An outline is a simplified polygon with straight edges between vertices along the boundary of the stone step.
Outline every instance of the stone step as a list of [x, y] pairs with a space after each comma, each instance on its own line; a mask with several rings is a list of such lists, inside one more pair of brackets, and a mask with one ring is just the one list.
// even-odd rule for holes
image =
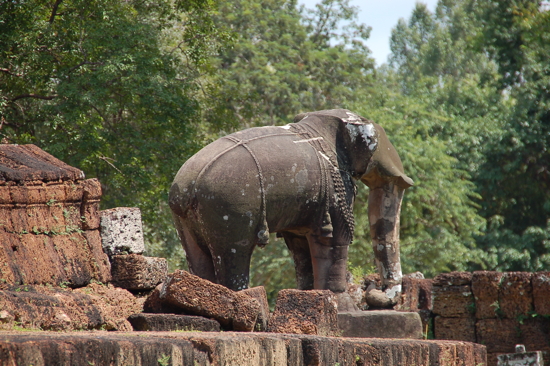
[[414, 339], [423, 339], [421, 318], [417, 312], [402, 312], [390, 310], [374, 310], [372, 311], [347, 312], [338, 314], [338, 324], [342, 337], [375, 338], [391, 338]]
[[467, 342], [382, 339], [369, 339], [315, 336], [310, 335], [262, 333], [212, 332], [116, 332], [94, 331], [65, 333], [53, 332], [0, 332], [0, 364], [13, 365], [90, 365], [127, 364], [147, 366], [170, 365], [191, 365], [288, 366], [330, 365], [349, 366], [363, 365], [400, 366], [422, 365], [427, 366], [449, 366], [486, 364], [486, 346]]
[[219, 332], [221, 329], [219, 323], [215, 320], [197, 316], [174, 314], [155, 314], [141, 313], [131, 315], [128, 319], [135, 331], [204, 331]]

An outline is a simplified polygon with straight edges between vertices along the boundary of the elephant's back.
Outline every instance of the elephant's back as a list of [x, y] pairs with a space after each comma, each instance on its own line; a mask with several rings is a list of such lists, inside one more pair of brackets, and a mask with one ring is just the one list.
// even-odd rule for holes
[[171, 207], [174, 196], [178, 196], [176, 200], [180, 203], [179, 207], [192, 204], [203, 207], [203, 211], [210, 211], [213, 206], [212, 214], [220, 213], [221, 217], [244, 214], [254, 217], [262, 209], [262, 205], [267, 205], [267, 218], [278, 217], [268, 226], [273, 227], [285, 226], [277, 214], [270, 214], [273, 210], [286, 212], [284, 221], [293, 221], [294, 211], [297, 215], [306, 201], [312, 203], [318, 199], [320, 188], [318, 184], [320, 172], [319, 158], [311, 145], [299, 136], [293, 133], [286, 127], [268, 127], [254, 128], [237, 132], [215, 141], [204, 148], [188, 160], [181, 168], [176, 177], [171, 192]]

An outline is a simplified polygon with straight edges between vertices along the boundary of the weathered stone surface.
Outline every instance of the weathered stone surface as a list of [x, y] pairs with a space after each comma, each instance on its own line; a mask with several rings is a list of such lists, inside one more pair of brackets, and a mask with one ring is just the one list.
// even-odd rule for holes
[[171, 304], [165, 302], [160, 296], [162, 290], [164, 285], [165, 284], [161, 283], [152, 291], [146, 299], [143, 305], [143, 311], [147, 313], [163, 313], [181, 314], [185, 311], [178, 307]]
[[142, 313], [131, 315], [128, 320], [136, 331], [176, 331], [180, 330], [187, 331], [206, 331], [215, 332], [220, 331], [220, 324], [214, 320], [198, 316], [170, 314], [153, 314]]
[[25, 145], [9, 144], [0, 144], [0, 183], [12, 181], [18, 183], [40, 181], [46, 182], [57, 181], [74, 181], [84, 179], [84, 175], [82, 171], [66, 164], [32, 144]]
[[402, 293], [400, 301], [397, 307], [398, 310], [412, 311], [425, 310], [432, 310], [433, 307], [432, 302], [432, 279], [419, 279], [417, 278], [404, 276], [402, 284]]
[[521, 339], [521, 344], [525, 345], [527, 350], [535, 350], [549, 352], [550, 354], [550, 319], [541, 316], [537, 316], [523, 319], [519, 325], [519, 331]]
[[127, 255], [115, 255], [111, 257], [111, 266], [112, 282], [115, 286], [131, 290], [148, 290], [153, 289], [159, 284], [165, 280], [168, 274], [168, 266], [165, 258], [149, 257], [136, 254], [131, 254]]
[[522, 343], [520, 329], [520, 325], [518, 321], [511, 319], [485, 319], [476, 321], [477, 342], [486, 346], [489, 353], [507, 353], [514, 352], [515, 345]]
[[134, 297], [128, 291], [110, 286], [91, 284], [86, 287], [75, 290], [55, 288], [46, 286], [16, 286], [7, 291], [0, 291], [0, 308], [2, 312], [0, 322], [0, 329], [12, 329], [15, 325], [30, 329], [60, 330], [99, 329], [122, 330], [132, 330], [130, 323], [126, 320], [128, 316], [141, 310]]
[[239, 291], [244, 293], [257, 300], [260, 305], [260, 312], [259, 312], [255, 327], [255, 331], [266, 331], [270, 316], [269, 304], [267, 298], [267, 294], [265, 288], [262, 286], [259, 286]]
[[100, 211], [100, 230], [104, 251], [110, 255], [123, 254], [141, 254], [145, 251], [143, 236], [143, 232], [141, 218], [141, 213], [139, 208], [116, 207], [116, 208]]
[[0, 333], [0, 354], [5, 364], [38, 365], [59, 364], [94, 365], [121, 364], [150, 365], [164, 364], [205, 366], [210, 365], [267, 366], [331, 366], [335, 365], [344, 366], [374, 365], [385, 366], [453, 366], [480, 365], [486, 363], [485, 346], [464, 342], [408, 340], [331, 338], [307, 335], [270, 334], [266, 333], [149, 332], [137, 338], [133, 333], [93, 332], [58, 333], [54, 332], [26, 333]]
[[477, 271], [473, 273], [472, 280], [472, 291], [475, 297], [476, 311], [476, 319], [488, 319], [495, 318], [498, 316], [497, 312], [500, 308], [498, 295], [499, 293], [499, 289], [502, 277], [502, 272], [484, 271]]
[[433, 280], [433, 286], [457, 286], [470, 285], [472, 278], [472, 272], [451, 272], [449, 273], [443, 273], [436, 276]]
[[169, 275], [160, 292], [160, 299], [172, 305], [183, 309], [186, 313], [204, 316], [212, 318], [220, 322], [223, 326], [234, 330], [243, 331], [253, 331], [260, 309], [258, 301], [243, 293], [239, 292], [235, 292], [221, 285], [216, 284], [184, 271], [178, 270]]
[[93, 237], [94, 221], [98, 222], [97, 213], [94, 209], [99, 203], [101, 188], [97, 179], [84, 180], [83, 172], [62, 162], [33, 145], [12, 145], [0, 144], [0, 282], [8, 285], [39, 284], [49, 284], [56, 285], [67, 283], [72, 286], [83, 286], [94, 280], [104, 282], [110, 280], [110, 265], [108, 259], [101, 249], [101, 242], [87, 239]]
[[82, 204], [80, 208], [80, 213], [82, 224], [84, 230], [94, 230], [99, 229], [100, 225], [99, 206], [102, 193], [100, 182], [96, 179], [88, 179], [83, 182], [82, 187]]
[[537, 272], [533, 274], [532, 281], [534, 308], [535, 313], [541, 315], [546, 316], [550, 315], [550, 272]]
[[386, 309], [391, 307], [394, 303], [384, 292], [378, 289], [371, 289], [366, 291], [365, 296], [366, 303], [368, 304], [369, 308], [380, 309]]
[[471, 318], [446, 318], [438, 316], [434, 318], [434, 335], [436, 339], [452, 340], [472, 342], [476, 342], [476, 338], [475, 319]]
[[544, 362], [542, 352], [533, 352], [514, 353], [501, 355], [498, 356], [498, 366], [544, 366]]
[[391, 338], [414, 339], [423, 339], [421, 318], [417, 312], [401, 312], [390, 310], [374, 310], [372, 311], [366, 311], [343, 313], [338, 313], [338, 324], [342, 337], [348, 337], [371, 338]]
[[458, 286], [454, 285], [448, 286], [433, 286], [433, 313], [445, 317], [468, 317], [473, 316], [475, 308], [473, 296], [469, 285], [464, 285]]
[[275, 310], [270, 319], [268, 326], [268, 331], [278, 333], [311, 334], [317, 335], [332, 336], [338, 334], [338, 307], [335, 294], [328, 290], [313, 290], [305, 291], [290, 289], [285, 289], [280, 291], [277, 298]]
[[533, 273], [523, 272], [504, 272], [499, 290], [499, 300], [500, 310], [504, 316], [509, 319], [515, 319], [519, 316], [527, 316], [533, 308], [533, 301], [531, 279]]

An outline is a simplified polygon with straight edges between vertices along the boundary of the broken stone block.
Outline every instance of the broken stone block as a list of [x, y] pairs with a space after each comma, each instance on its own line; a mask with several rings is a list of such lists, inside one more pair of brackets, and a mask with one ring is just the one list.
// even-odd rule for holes
[[239, 291], [244, 293], [257, 300], [260, 305], [260, 312], [259, 312], [255, 328], [255, 331], [259, 331], [261, 332], [266, 331], [269, 320], [270, 314], [269, 307], [266, 290], [263, 286], [260, 286]]
[[292, 289], [287, 289], [279, 291], [275, 309], [270, 319], [268, 326], [268, 332], [282, 333], [309, 334], [327, 336], [334, 336], [339, 333], [338, 322], [338, 307], [335, 294], [328, 290], [312, 290], [304, 291]]
[[111, 209], [100, 211], [100, 227], [102, 243], [104, 251], [109, 255], [126, 254], [142, 254], [145, 249], [144, 244], [140, 208], [133, 208], [119, 207]]
[[183, 309], [186, 313], [208, 317], [215, 319], [223, 326], [238, 331], [253, 331], [260, 309], [260, 305], [257, 300], [244, 293], [233, 291], [221, 285], [216, 284], [182, 270], [178, 270], [169, 275], [160, 292], [160, 299], [172, 305]]
[[544, 366], [543, 354], [539, 351], [530, 352], [526, 352], [525, 346], [521, 345], [516, 345], [516, 353], [512, 353], [500, 355], [498, 355], [498, 362], [497, 366]]
[[421, 318], [417, 312], [400, 312], [392, 310], [375, 310], [373, 311], [365, 311], [338, 313], [338, 325], [343, 337], [372, 338], [390, 338], [413, 339], [423, 339]]
[[454, 285], [448, 286], [436, 286], [434, 281], [433, 292], [433, 313], [445, 317], [469, 317], [474, 314], [475, 308], [474, 299], [469, 285], [464, 285], [458, 286]]
[[475, 271], [472, 276], [472, 291], [474, 295], [476, 306], [476, 319], [486, 319], [497, 318], [500, 308], [498, 296], [499, 289], [503, 273], [499, 272], [489, 271]]
[[437, 316], [434, 320], [434, 333], [435, 339], [464, 341], [471, 342], [476, 342], [475, 318], [448, 318]]
[[115, 255], [111, 257], [111, 266], [112, 282], [115, 286], [130, 290], [147, 290], [154, 289], [160, 283], [166, 279], [168, 272], [167, 262], [165, 258], [149, 257], [136, 254], [131, 254], [127, 255]]
[[500, 310], [504, 316], [509, 319], [515, 319], [519, 316], [527, 316], [533, 308], [533, 301], [531, 279], [533, 273], [525, 272], [507, 272], [503, 274], [499, 291], [499, 302]]
[[153, 291], [149, 295], [146, 299], [143, 305], [143, 311], [146, 313], [163, 313], [182, 314], [183, 310], [180, 308], [167, 303], [159, 296], [161, 292], [163, 287], [163, 282], [162, 284], [157, 285]]
[[141, 313], [132, 315], [127, 319], [132, 325], [135, 331], [193, 331], [216, 332], [220, 332], [220, 324], [214, 320], [198, 316], [170, 314], [153, 314]]
[[533, 292], [534, 308], [535, 313], [539, 315], [546, 316], [550, 315], [550, 272], [537, 272], [533, 274], [532, 281]]

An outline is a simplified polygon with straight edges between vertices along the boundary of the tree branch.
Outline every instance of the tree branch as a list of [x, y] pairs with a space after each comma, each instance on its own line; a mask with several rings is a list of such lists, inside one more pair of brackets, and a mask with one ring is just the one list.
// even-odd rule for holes
[[23, 75], [21, 74], [16, 74], [12, 72], [8, 69], [4, 68], [0, 68], [0, 72], [2, 72], [6, 73], [10, 75], [19, 77]]
[[15, 97], [10, 100], [13, 102], [19, 99], [28, 98], [33, 98], [47, 100], [52, 100], [56, 98], [58, 96], [56, 95], [48, 96], [44, 96], [35, 94], [30, 93], [32, 94], [23, 94]]
[[53, 6], [52, 12], [49, 21], [49, 23], [53, 23], [54, 20], [58, 9], [59, 4], [63, 1], [61, 0], [56, 0]]

